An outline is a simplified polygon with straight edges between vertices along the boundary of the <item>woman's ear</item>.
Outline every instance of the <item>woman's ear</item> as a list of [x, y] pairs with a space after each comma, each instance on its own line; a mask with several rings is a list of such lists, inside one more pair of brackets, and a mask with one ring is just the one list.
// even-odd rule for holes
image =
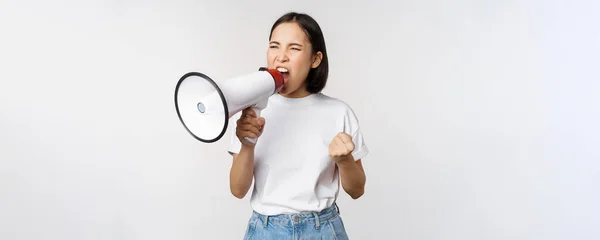
[[322, 52], [318, 51], [320, 52], [318, 52], [313, 56], [313, 60], [312, 63], [311, 68], [317, 68], [320, 64], [322, 60], [323, 54], [322, 56]]

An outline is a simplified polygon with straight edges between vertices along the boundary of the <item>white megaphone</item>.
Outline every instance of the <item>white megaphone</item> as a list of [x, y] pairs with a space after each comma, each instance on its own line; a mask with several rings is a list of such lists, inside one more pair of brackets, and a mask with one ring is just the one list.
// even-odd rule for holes
[[[260, 68], [259, 71], [247, 75], [235, 77], [218, 84], [210, 78], [204, 74], [196, 72], [191, 72], [183, 75], [176, 85], [175, 92], [175, 104], [178, 116], [185, 128], [193, 137], [202, 142], [211, 143], [219, 140], [225, 133], [227, 129], [229, 119], [237, 113], [251, 106], [259, 117], [262, 109], [266, 108], [269, 97], [277, 92], [282, 88], [284, 81], [283, 75], [278, 71], [274, 69]], [[247, 139], [247, 140], [255, 143], [257, 139]]]

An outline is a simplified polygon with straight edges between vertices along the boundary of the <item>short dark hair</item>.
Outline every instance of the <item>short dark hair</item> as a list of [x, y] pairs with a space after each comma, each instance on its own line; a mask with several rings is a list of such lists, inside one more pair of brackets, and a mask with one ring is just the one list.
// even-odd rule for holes
[[311, 93], [317, 93], [322, 91], [327, 83], [328, 75], [328, 59], [324, 37], [321, 29], [318, 23], [310, 16], [303, 13], [289, 12], [279, 18], [273, 25], [270, 32], [269, 39], [270, 41], [274, 29], [280, 24], [288, 22], [295, 22], [303, 29], [312, 45], [312, 53], [315, 54], [320, 51], [322, 54], [322, 60], [317, 68], [311, 68], [306, 79], [306, 90]]

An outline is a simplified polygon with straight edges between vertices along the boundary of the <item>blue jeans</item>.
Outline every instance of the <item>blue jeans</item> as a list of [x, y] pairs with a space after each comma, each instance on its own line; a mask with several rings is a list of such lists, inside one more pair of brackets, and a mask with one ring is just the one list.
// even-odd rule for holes
[[273, 239], [282, 240], [308, 240], [312, 239], [335, 240], [347, 240], [348, 237], [338, 210], [337, 204], [318, 213], [281, 214], [280, 215], [268, 216], [253, 212], [248, 224], [244, 239], [247, 240], [253, 239], [262, 240], [269, 240]]

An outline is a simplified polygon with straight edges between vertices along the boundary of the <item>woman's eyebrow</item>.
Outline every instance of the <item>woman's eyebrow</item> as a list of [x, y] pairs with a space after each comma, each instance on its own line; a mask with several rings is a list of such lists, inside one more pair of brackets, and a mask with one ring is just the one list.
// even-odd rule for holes
[[[303, 45], [298, 43], [291, 43], [288, 45], [292, 46], [296, 46], [303, 47]], [[278, 41], [271, 41], [270, 44], [274, 44], [281, 45]]]

